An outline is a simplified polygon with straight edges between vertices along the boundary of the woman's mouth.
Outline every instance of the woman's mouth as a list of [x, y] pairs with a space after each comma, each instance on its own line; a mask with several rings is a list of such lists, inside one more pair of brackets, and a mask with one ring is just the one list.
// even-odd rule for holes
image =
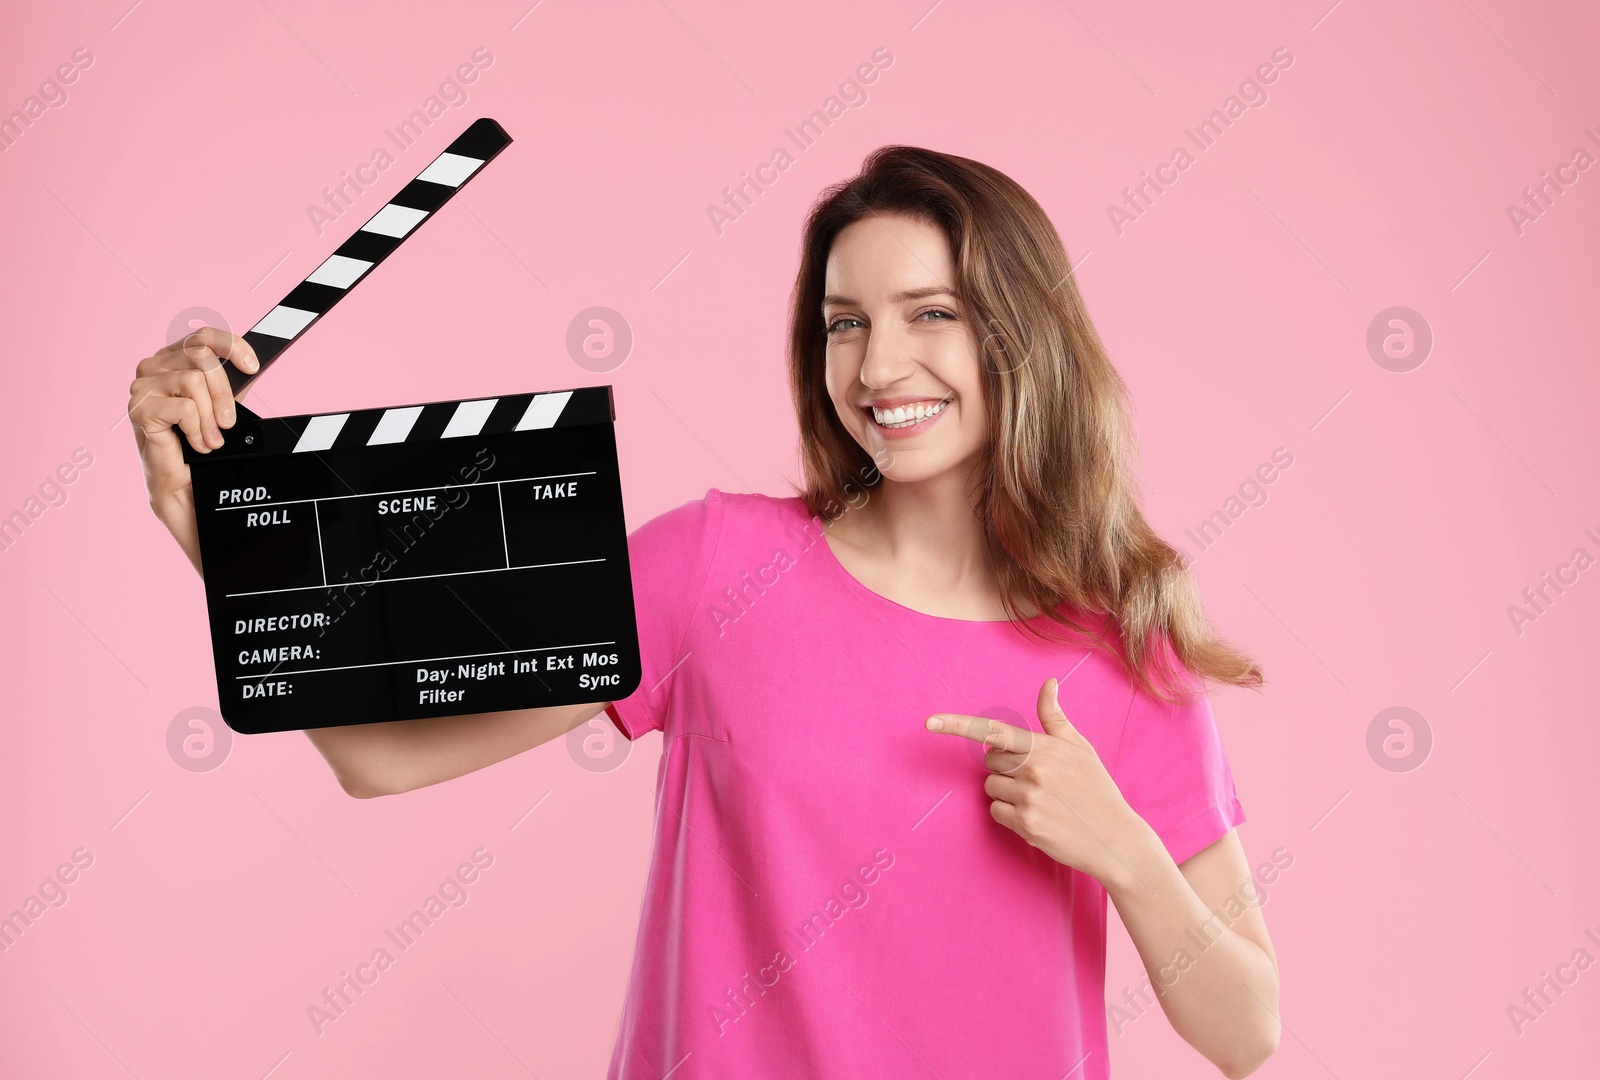
[[893, 430], [908, 429], [943, 412], [948, 406], [948, 400], [934, 401], [930, 400], [897, 407], [890, 409], [885, 409], [869, 406], [875, 423], [884, 428]]

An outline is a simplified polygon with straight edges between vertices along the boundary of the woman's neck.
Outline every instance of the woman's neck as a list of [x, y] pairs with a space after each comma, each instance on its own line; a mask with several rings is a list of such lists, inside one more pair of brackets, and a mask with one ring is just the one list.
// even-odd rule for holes
[[982, 525], [974, 512], [967, 493], [968, 478], [954, 471], [926, 480], [905, 483], [884, 478], [868, 491], [868, 499], [834, 519], [827, 530], [830, 544], [848, 569], [875, 590], [923, 611], [958, 609], [982, 614], [961, 617], [1002, 618], [997, 579], [990, 561]]
[[988, 564], [983, 530], [968, 499], [962, 477], [947, 474], [915, 482], [900, 482], [885, 478], [868, 490], [868, 501], [838, 518], [833, 527], [846, 526], [845, 540], [858, 548], [871, 548], [896, 561], [905, 560], [914, 563], [934, 563], [967, 569]]

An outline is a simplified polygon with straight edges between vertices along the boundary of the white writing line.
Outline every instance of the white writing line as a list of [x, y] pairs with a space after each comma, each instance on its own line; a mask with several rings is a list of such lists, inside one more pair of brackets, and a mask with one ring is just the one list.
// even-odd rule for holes
[[315, 523], [319, 548], [319, 563], [321, 567], [322, 585], [327, 586], [327, 579], [325, 558], [322, 535], [320, 529], [320, 511], [315, 502], [313, 504]]
[[477, 570], [402, 577], [382, 578], [361, 581], [343, 582], [331, 585], [316, 585], [224, 594], [228, 598], [275, 594], [284, 592], [344, 588], [448, 577], [575, 565], [608, 561], [604, 558], [588, 559]]
[[211, 507], [215, 511], [246, 509], [267, 506], [279, 506], [360, 498], [373, 498], [422, 491], [437, 491], [457, 487], [487, 486], [491, 484], [518, 483], [530, 481], [547, 480], [590, 475], [596, 475], [596, 471], [591, 471], [519, 478], [508, 481], [501, 480], [480, 482], [468, 484], [448, 484], [380, 492], [342, 495], [290, 500], [268, 500], [263, 502]]
[[255, 675], [236, 675], [236, 680], [268, 678], [277, 675], [283, 676], [360, 669], [376, 667], [413, 664], [417, 665], [492, 656], [517, 655], [548, 651], [569, 650], [615, 644], [615, 641], [599, 641], [543, 648], [482, 653], [421, 659], [409, 659], [332, 667], [286, 671], [276, 671]]
[[506, 564], [506, 568], [510, 569], [508, 533], [505, 522], [504, 514], [503, 493], [500, 486], [500, 482], [496, 482], [497, 490], [497, 500], [499, 505], [500, 519], [502, 527], [502, 538]]

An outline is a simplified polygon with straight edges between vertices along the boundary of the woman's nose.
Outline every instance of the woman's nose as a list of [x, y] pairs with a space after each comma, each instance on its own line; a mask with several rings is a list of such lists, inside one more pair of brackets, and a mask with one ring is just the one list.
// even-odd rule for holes
[[860, 381], [870, 388], [876, 389], [889, 386], [911, 374], [917, 365], [906, 341], [891, 330], [874, 327], [869, 333], [860, 373]]

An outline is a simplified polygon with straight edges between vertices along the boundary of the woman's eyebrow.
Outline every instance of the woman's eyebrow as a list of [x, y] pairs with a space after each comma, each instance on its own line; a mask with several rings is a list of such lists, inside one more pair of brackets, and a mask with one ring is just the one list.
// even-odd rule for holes
[[[899, 303], [926, 298], [931, 296], [944, 295], [956, 299], [956, 294], [950, 290], [941, 286], [929, 286], [921, 288], [907, 290], [891, 295], [886, 299], [891, 303]], [[835, 294], [828, 294], [823, 297], [821, 304], [825, 307], [829, 305], [852, 305], [856, 303], [855, 299]]]

